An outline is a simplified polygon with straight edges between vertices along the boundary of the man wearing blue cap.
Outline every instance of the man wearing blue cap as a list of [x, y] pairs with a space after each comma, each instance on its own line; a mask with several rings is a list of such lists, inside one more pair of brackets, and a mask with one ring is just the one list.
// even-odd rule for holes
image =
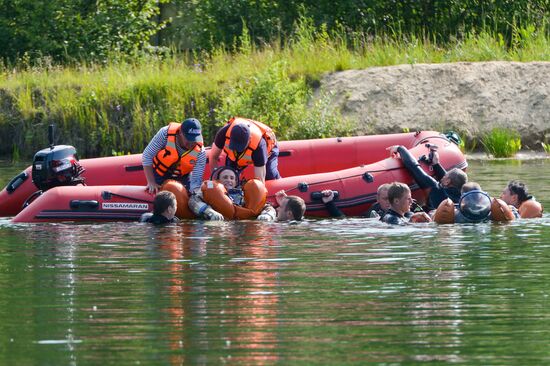
[[222, 150], [227, 154], [225, 165], [229, 166], [239, 171], [241, 171], [249, 165], [254, 165], [254, 177], [264, 182], [267, 180], [272, 180], [281, 178], [278, 170], [278, 159], [279, 151], [274, 133], [268, 126], [260, 122], [238, 117], [231, 119], [228, 123], [217, 132], [210, 154], [210, 167], [212, 172], [218, 165], [218, 159]]
[[143, 152], [142, 157], [142, 163], [147, 181], [147, 190], [151, 193], [156, 193], [163, 182], [168, 179], [174, 179], [183, 183], [191, 193], [201, 187], [206, 161], [206, 153], [203, 146], [203, 140], [200, 122], [194, 118], [189, 118], [180, 123], [172, 123], [160, 129], [150, 142]]

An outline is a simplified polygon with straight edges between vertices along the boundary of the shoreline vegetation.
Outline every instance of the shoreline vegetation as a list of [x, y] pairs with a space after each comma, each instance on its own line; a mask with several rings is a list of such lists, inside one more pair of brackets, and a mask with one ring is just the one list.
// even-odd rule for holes
[[[75, 146], [81, 157], [97, 157], [141, 152], [155, 132], [170, 121], [179, 121], [191, 116], [198, 118], [203, 124], [205, 143], [210, 144], [217, 129], [234, 114], [266, 122], [272, 126], [281, 140], [353, 135], [357, 122], [343, 117], [340, 111], [331, 107], [331, 94], [318, 92], [323, 74], [345, 70], [404, 64], [498, 61], [550, 61], [550, 36], [546, 26], [537, 28], [533, 25], [513, 28], [512, 43], [505, 42], [501, 34], [485, 30], [443, 43], [428, 39], [402, 34], [375, 36], [334, 31], [315, 27], [311, 19], [301, 18], [290, 38], [258, 46], [252, 41], [246, 27], [231, 49], [221, 46], [209, 51], [140, 56], [128, 62], [116, 57], [103, 63], [84, 62], [71, 66], [60, 66], [47, 57], [37, 59], [31, 64], [21, 60], [14, 66], [0, 66], [0, 136], [5, 143], [0, 146], [0, 157], [14, 160], [30, 158], [38, 150], [47, 146], [47, 125], [54, 123], [58, 130], [56, 142]], [[498, 151], [498, 139], [487, 140], [487, 136], [479, 136], [478, 142], [464, 149], [479, 149], [490, 144]], [[513, 149], [522, 145], [518, 140]]]

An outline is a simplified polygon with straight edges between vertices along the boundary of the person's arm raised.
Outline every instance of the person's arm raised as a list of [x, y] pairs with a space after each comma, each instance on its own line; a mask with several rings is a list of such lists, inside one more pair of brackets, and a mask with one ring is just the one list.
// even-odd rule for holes
[[404, 146], [398, 146], [396, 150], [400, 157], [405, 167], [413, 177], [416, 182], [422, 189], [429, 188], [433, 188], [437, 186], [437, 182], [434, 178], [429, 175], [421, 168], [416, 159]]
[[265, 183], [266, 170], [266, 166], [264, 164], [263, 166], [259, 166], [261, 167], [254, 166], [254, 176], [257, 180], [258, 179], [264, 183]]
[[213, 142], [211, 149], [210, 148], [209, 159], [210, 171], [213, 172], [218, 166], [218, 160], [220, 156], [222, 149], [221, 149], [214, 143]]

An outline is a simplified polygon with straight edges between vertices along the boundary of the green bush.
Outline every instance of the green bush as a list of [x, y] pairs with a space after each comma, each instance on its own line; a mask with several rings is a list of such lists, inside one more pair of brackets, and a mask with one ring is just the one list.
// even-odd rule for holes
[[311, 91], [306, 84], [305, 77], [290, 78], [287, 71], [288, 66], [284, 61], [273, 63], [269, 68], [255, 76], [241, 81], [229, 89], [223, 98], [221, 107], [217, 111], [218, 121], [225, 121], [233, 116], [241, 116], [257, 120], [268, 124], [276, 133], [280, 140], [321, 138], [336, 135], [349, 135], [352, 131], [351, 123], [343, 119], [337, 111], [330, 107], [330, 95], [324, 95], [315, 102], [313, 106], [308, 107], [308, 102], [311, 97]]
[[493, 128], [490, 132], [483, 135], [481, 141], [487, 155], [491, 155], [496, 158], [513, 157], [521, 148], [521, 141], [519, 132], [503, 128]]

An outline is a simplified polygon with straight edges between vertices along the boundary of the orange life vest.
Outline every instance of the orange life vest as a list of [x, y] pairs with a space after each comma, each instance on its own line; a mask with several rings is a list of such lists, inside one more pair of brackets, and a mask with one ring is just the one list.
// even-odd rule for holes
[[198, 157], [202, 150], [202, 143], [197, 143], [194, 148], [186, 151], [180, 156], [179, 155], [176, 146], [176, 141], [182, 124], [176, 123], [169, 123], [167, 141], [165, 148], [159, 151], [153, 159], [153, 168], [160, 176], [164, 176], [168, 174], [179, 176], [184, 176], [192, 171], [196, 163]]
[[[267, 144], [267, 155], [270, 155], [273, 148], [276, 144], [276, 138], [274, 133], [270, 127], [260, 122], [239, 117], [234, 117], [227, 123], [230, 125], [226, 132], [225, 139], [224, 149], [229, 159], [237, 163], [238, 168], [245, 167], [253, 163], [252, 157], [252, 153], [257, 149], [261, 139], [264, 138]], [[230, 137], [232, 129], [235, 125], [235, 123], [246, 123], [250, 129], [250, 140], [246, 149], [237, 156], [234, 151], [229, 148]]]

